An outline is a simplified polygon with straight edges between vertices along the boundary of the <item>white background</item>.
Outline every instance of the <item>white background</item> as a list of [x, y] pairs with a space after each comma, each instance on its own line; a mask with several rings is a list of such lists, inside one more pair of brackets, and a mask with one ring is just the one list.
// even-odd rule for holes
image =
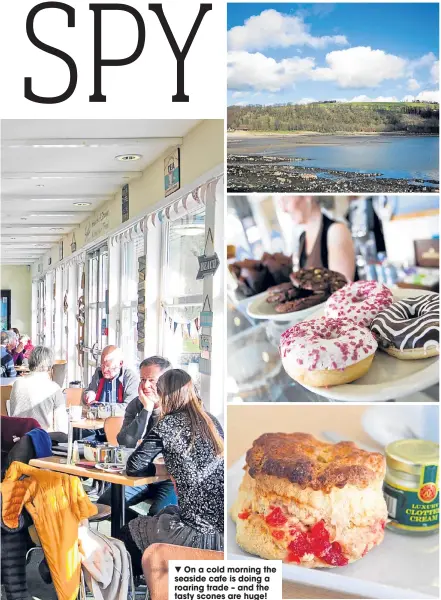
[[[136, 8], [143, 18], [146, 30], [146, 42], [141, 56], [132, 64], [119, 67], [103, 67], [102, 90], [108, 101], [100, 103], [89, 103], [89, 96], [93, 94], [93, 28], [94, 14], [86, 0], [66, 0], [65, 3], [75, 8], [75, 28], [68, 28], [66, 12], [56, 9], [42, 10], [34, 20], [34, 31], [40, 40], [67, 53], [75, 60], [78, 71], [78, 83], [74, 94], [64, 102], [51, 105], [38, 104], [24, 98], [24, 77], [33, 77], [32, 88], [37, 95], [55, 96], [65, 92], [69, 81], [69, 69], [64, 61], [38, 49], [29, 41], [26, 31], [26, 19], [30, 9], [41, 3], [36, 0], [0, 1], [0, 78], [1, 84], [0, 109], [2, 118], [198, 118], [224, 118], [226, 97], [226, 3], [214, 0], [210, 11], [204, 17], [185, 61], [185, 93], [191, 97], [188, 103], [172, 103], [172, 95], [176, 93], [176, 60], [157, 16], [149, 10], [147, 0], [129, 0], [121, 2]], [[133, 15], [120, 11], [103, 11], [102, 58], [123, 58], [132, 54], [137, 44], [137, 25]], [[168, 0], [162, 3], [165, 15], [180, 49], [182, 49], [198, 13], [201, 2]]]

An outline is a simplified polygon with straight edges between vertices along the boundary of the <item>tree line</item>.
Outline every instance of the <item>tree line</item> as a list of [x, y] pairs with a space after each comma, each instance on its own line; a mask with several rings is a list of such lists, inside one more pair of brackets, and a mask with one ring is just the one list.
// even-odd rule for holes
[[323, 102], [304, 105], [296, 105], [292, 104], [265, 106], [254, 105], [244, 106], [228, 106], [228, 129], [233, 130], [279, 131], [310, 131], [323, 133], [350, 132], [403, 132], [415, 134], [437, 134], [439, 130], [439, 109], [438, 104], [416, 103], [342, 103]]

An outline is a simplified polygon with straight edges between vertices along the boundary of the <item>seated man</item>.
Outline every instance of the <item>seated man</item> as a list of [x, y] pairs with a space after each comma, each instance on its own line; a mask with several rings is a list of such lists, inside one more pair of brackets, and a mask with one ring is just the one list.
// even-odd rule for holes
[[122, 405], [126, 408], [129, 403], [138, 395], [138, 388], [139, 378], [132, 370], [124, 368], [123, 363], [123, 355], [121, 349], [115, 346], [108, 346], [103, 349], [101, 357], [101, 367], [97, 368], [88, 387], [85, 391], [83, 396], [84, 402], [88, 405], [96, 403], [117, 403]]
[[[117, 437], [119, 444], [134, 449], [143, 436], [155, 426], [160, 416], [159, 401], [156, 385], [157, 381], [161, 375], [172, 367], [171, 363], [163, 357], [155, 356], [143, 360], [140, 366], [140, 372], [141, 378], [137, 397], [131, 401], [126, 410], [123, 425]], [[125, 486], [126, 507], [128, 508], [146, 500], [152, 500], [149, 514], [154, 515], [168, 505], [177, 504], [177, 498], [172, 481], [164, 481], [153, 484], [135, 487]], [[110, 488], [99, 498], [98, 503], [110, 505]]]
[[16, 334], [12, 331], [1, 331], [1, 377], [16, 377], [17, 373], [15, 369], [12, 353], [16, 346]]

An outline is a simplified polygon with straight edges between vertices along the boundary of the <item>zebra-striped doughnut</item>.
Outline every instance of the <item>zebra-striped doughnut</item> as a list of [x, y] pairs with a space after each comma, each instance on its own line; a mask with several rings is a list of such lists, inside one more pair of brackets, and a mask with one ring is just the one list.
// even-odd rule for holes
[[394, 303], [389, 307], [379, 313], [373, 320], [370, 328], [376, 339], [380, 348], [386, 352], [400, 359], [418, 359], [431, 357], [439, 354], [439, 294], [431, 293], [412, 298], [408, 298]]

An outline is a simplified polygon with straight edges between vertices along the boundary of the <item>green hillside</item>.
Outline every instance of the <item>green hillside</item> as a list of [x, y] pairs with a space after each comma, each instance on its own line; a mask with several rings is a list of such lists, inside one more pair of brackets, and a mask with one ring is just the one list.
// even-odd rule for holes
[[266, 106], [255, 105], [245, 106], [228, 106], [228, 128], [234, 130], [266, 131], [277, 132], [304, 131], [324, 133], [333, 133], [342, 132], [346, 133], [357, 132], [375, 133], [398, 132], [413, 134], [439, 134], [439, 105], [435, 103], [422, 103], [386, 102], [382, 103], [366, 102], [339, 103], [329, 102], [318, 102], [305, 105], [297, 105], [293, 104]]

